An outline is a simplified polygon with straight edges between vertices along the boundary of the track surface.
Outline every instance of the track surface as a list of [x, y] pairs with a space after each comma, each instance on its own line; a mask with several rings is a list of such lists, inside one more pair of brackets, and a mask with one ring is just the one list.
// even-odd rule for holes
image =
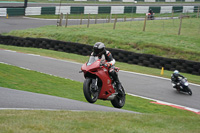
[[[21, 17], [9, 17], [7, 20], [6, 17], [0, 17], [0, 34], [9, 32], [13, 30], [22, 30], [30, 28], [35, 28], [44, 26], [49, 25], [55, 25], [56, 27], [58, 20], [56, 19], [39, 19], [35, 18]], [[68, 25], [80, 25], [80, 20], [78, 19], [69, 19], [68, 21]], [[107, 20], [103, 19], [98, 19], [97, 21], [97, 25], [99, 23], [106, 23]], [[88, 22], [88, 19], [83, 19], [82, 22], [83, 25], [84, 23], [86, 27]], [[92, 19], [90, 20], [90, 24], [94, 24], [96, 20]], [[63, 22], [63, 26], [64, 26], [66, 21], [64, 19]], [[122, 19], [118, 19], [118, 23], [120, 21], [122, 21]], [[135, 19], [137, 21], [141, 19]]]
[[83, 111], [97, 111], [116, 112], [125, 112], [134, 113], [136, 112], [113, 108], [111, 107], [107, 107], [99, 105], [91, 104], [84, 102], [82, 102], [65, 98], [58, 97], [54, 96], [47, 95], [34, 93], [30, 92], [16, 90], [5, 88], [0, 87], [0, 109], [32, 109], [37, 110], [35, 109], [53, 110], [64, 110]]
[[[41, 27], [47, 25], [57, 25], [57, 20], [53, 19], [55, 20], [50, 20], [36, 19], [32, 19], [20, 17], [10, 17], [7, 19], [4, 17], [0, 17], [0, 34], [2, 33], [6, 33], [11, 31], [14, 30], [21, 30], [30, 28], [34, 28]], [[69, 20], [69, 25], [75, 25], [80, 24], [80, 21], [78, 20]], [[84, 24], [88, 21], [84, 20], [86, 21], [83, 21], [83, 25]]]
[[[200, 86], [193, 85], [189, 85], [193, 92], [193, 95], [191, 96], [185, 94], [179, 93], [172, 88], [169, 80], [147, 76], [132, 73], [128, 72], [120, 71], [119, 74], [120, 79], [127, 93], [130, 93], [155, 99], [180, 105], [189, 107], [197, 109], [200, 109], [200, 96], [199, 98], [200, 92]], [[26, 54], [1, 50], [0, 51], [0, 62], [3, 62], [17, 66], [27, 68], [41, 72], [54, 75], [65, 78], [67, 78], [82, 82], [84, 81], [83, 75], [79, 73], [78, 73], [82, 64], [76, 63], [45, 57]]]

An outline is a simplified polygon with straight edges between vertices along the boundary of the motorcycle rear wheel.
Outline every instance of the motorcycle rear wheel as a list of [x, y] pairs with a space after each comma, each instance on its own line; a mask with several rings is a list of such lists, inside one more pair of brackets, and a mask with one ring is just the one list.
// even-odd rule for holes
[[126, 96], [124, 88], [122, 86], [122, 92], [119, 92], [113, 100], [111, 100], [112, 105], [116, 108], [122, 108], [124, 106], [125, 102], [125, 94]]
[[83, 85], [83, 89], [84, 95], [86, 99], [89, 103], [95, 103], [97, 101], [98, 97], [98, 92], [93, 90], [91, 87], [92, 83], [92, 79], [90, 78], [86, 78]]

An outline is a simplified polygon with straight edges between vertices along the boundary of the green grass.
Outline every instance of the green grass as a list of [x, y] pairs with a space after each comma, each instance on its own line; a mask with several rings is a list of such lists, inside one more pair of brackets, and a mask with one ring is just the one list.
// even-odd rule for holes
[[82, 83], [76, 82], [71, 80], [67, 80], [63, 78], [59, 78], [57, 77], [44, 74], [41, 74], [38, 72], [24, 70], [16, 67], [3, 64], [0, 64], [1, 68], [0, 77], [0, 85], [3, 87], [11, 88], [20, 90], [29, 91], [33, 92], [40, 93], [62, 97], [67, 97], [67, 98], [79, 100], [84, 101], [84, 98], [81, 91], [82, 85]]
[[[18, 47], [14, 46], [0, 45], [0, 49], [5, 49], [12, 50], [25, 53], [37, 54], [39, 55], [51, 57], [59, 59], [67, 60], [81, 63], [85, 63], [88, 59], [88, 57], [87, 56], [83, 56], [69, 53], [55, 51], [43, 49], [34, 48]], [[164, 70], [164, 75], [160, 75], [161, 71], [160, 69], [146, 67], [135, 65], [133, 65], [125, 63], [120, 62], [116, 62], [116, 66], [120, 68], [122, 70], [130, 71], [132, 72], [136, 72], [144, 74], [148, 74], [152, 75], [159, 76], [167, 78], [170, 78], [172, 71]], [[187, 77], [189, 82], [200, 84], [200, 76], [188, 74], [186, 73], [181, 73], [186, 77]]]
[[122, 49], [139, 53], [143, 53], [156, 55], [171, 58], [185, 59], [187, 60], [200, 61], [200, 40], [199, 36], [200, 30], [199, 26], [200, 19], [193, 18], [189, 19], [183, 19], [182, 27], [181, 31], [181, 35], [177, 35], [178, 33], [180, 20], [165, 20], [151, 21], [147, 21], [146, 31], [144, 33], [143, 29], [144, 21], [138, 21], [117, 23], [115, 31], [112, 23], [91, 25], [88, 29], [86, 25], [72, 26], [66, 27], [68, 28], [53, 26], [46, 26], [38, 28], [32, 29], [11, 31], [10, 33], [5, 33], [5, 35], [11, 35], [23, 37], [47, 38], [52, 39], [72, 42], [76, 42], [85, 44], [92, 45], [96, 42], [100, 41], [105, 43], [106, 47]]
[[[114, 15], [106, 14], [89, 14], [91, 15], [85, 14], [68, 14], [68, 19], [88, 19], [88, 17], [91, 19], [104, 19], [115, 18], [115, 16], [118, 18], [124, 18], [124, 17], [128, 18], [145, 17], [145, 14], [134, 14], [127, 13], [123, 14], [115, 14], [117, 15], [113, 14]], [[33, 16], [28, 16], [26, 17], [36, 18], [51, 19], [57, 19], [61, 16], [59, 15], [33, 15], [35, 16], [31, 15]], [[64, 13], [63, 19], [66, 19], [66, 15]]]
[[[107, 22], [109, 18], [110, 18], [114, 19], [115, 17], [120, 18], [145, 18], [145, 16], [146, 14], [127, 13], [121, 14], [109, 14], [104, 13], [100, 14], [68, 14], [68, 19], [88, 19], [88, 17], [91, 19], [107, 19]], [[157, 13], [154, 14], [155, 17], [180, 17], [180, 15], [186, 16], [190, 16], [191, 18], [195, 18], [197, 17], [197, 13], [182, 13], [174, 11], [176, 12], [172, 14], [173, 13], [167, 13], [163, 14]], [[26, 17], [29, 17], [34, 18], [51, 19], [56, 19], [60, 18], [60, 15], [33, 15], [29, 16]], [[63, 19], [66, 19], [67, 14], [64, 14]]]
[[112, 133], [168, 133], [175, 133], [179, 132], [184, 133], [199, 133], [200, 130], [199, 123], [200, 125], [199, 116], [194, 116], [190, 117], [186, 116], [178, 117], [174, 116], [158, 115], [154, 115], [144, 114], [140, 115], [136, 114], [121, 113], [109, 112], [83, 112], [61, 111], [22, 111], [4, 110], [0, 112], [0, 124], [1, 132], [4, 133], [20, 132], [21, 133], [39, 133], [37, 132], [48, 133], [92, 133], [92, 132], [99, 133], [103, 133], [107, 132]]

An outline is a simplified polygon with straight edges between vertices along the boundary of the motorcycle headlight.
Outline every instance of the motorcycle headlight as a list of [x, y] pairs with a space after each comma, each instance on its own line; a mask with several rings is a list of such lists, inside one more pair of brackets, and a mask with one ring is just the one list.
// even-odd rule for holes
[[184, 85], [187, 86], [189, 85], [188, 82], [185, 82]]
[[87, 66], [89, 66], [93, 63], [87, 63]]

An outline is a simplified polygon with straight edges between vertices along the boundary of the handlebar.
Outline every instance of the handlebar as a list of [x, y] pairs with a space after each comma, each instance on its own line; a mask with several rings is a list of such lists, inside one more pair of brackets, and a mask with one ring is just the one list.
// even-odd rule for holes
[[100, 63], [100, 66], [104, 66], [107, 67], [104, 63]]

